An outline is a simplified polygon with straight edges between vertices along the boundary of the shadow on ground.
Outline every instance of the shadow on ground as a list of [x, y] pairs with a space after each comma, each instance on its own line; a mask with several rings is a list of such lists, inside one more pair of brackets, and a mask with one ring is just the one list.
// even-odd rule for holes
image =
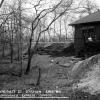
[[92, 56], [100, 53], [100, 41], [96, 42], [91, 42], [85, 43], [85, 47], [80, 50], [77, 57], [81, 57], [85, 59], [86, 59]]

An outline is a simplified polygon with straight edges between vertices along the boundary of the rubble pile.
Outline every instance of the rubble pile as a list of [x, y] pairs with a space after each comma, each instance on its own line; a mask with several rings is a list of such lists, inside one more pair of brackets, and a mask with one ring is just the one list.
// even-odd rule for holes
[[54, 43], [44, 46], [44, 48], [38, 48], [39, 55], [40, 54], [44, 54], [57, 55], [63, 54], [72, 53], [74, 52], [74, 44], [72, 43]]

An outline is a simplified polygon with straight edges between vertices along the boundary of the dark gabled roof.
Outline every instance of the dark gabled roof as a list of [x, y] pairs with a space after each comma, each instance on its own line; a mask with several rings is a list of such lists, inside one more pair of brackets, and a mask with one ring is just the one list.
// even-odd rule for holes
[[74, 25], [86, 23], [95, 22], [99, 22], [100, 20], [100, 11], [96, 11], [98, 12], [93, 13], [82, 18], [70, 24], [71, 25], [73, 26]]

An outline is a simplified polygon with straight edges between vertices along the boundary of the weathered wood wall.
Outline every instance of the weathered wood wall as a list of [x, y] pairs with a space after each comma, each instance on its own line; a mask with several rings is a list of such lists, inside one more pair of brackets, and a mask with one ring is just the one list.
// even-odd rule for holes
[[84, 51], [85, 50], [81, 50], [85, 48], [85, 44], [84, 35], [82, 33], [82, 29], [81, 31], [82, 27], [86, 27], [93, 26], [95, 27], [95, 33], [97, 42], [98, 41], [100, 41], [100, 22], [96, 22], [98, 23], [89, 23], [77, 25], [75, 25], [75, 31], [74, 40], [75, 46], [74, 44], [75, 50], [75, 54], [78, 55], [80, 51]]
[[75, 47], [74, 45], [75, 49], [75, 54], [78, 55], [79, 51], [84, 48], [84, 37], [81, 31], [81, 27], [82, 26], [78, 25], [76, 26], [75, 27], [75, 34], [74, 38], [76, 39], [74, 39]]

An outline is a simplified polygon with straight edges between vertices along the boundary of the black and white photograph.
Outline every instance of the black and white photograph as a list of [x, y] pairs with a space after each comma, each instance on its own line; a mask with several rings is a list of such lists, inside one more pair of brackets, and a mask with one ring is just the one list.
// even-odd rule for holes
[[9, 100], [47, 100], [100, 100], [100, 1], [98, 0], [0, 0], [0, 100], [4, 100], [8, 99]]

